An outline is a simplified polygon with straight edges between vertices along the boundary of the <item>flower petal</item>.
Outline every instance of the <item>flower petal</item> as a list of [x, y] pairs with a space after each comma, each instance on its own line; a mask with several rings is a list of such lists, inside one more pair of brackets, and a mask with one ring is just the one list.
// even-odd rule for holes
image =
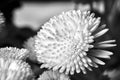
[[104, 44], [113, 43], [117, 40], [108, 40], [100, 42], [97, 44]]
[[64, 66], [61, 67], [59, 71], [61, 73], [63, 73], [66, 68], [65, 64]]
[[97, 30], [93, 33], [95, 34], [95, 33], [100, 31], [104, 29], [105, 29], [106, 25], [107, 24], [104, 24], [102, 25], [96, 29]]
[[110, 58], [110, 54], [111, 56], [113, 53], [109, 51], [103, 50], [92, 50], [90, 54], [91, 55], [96, 57], [105, 58]]
[[67, 75], [68, 75], [71, 69], [70, 65], [67, 65], [67, 67], [65, 73]]
[[100, 23], [100, 18], [97, 18], [96, 24], [90, 29], [90, 32], [94, 32], [98, 27], [98, 26]]
[[95, 38], [99, 37], [106, 33], [109, 29], [104, 29], [94, 35], [94, 39]]
[[43, 74], [39, 76], [40, 77], [36, 80], [70, 80], [69, 76], [68, 76], [63, 73], [59, 73], [58, 71], [54, 71], [51, 70], [43, 72]]
[[96, 43], [95, 48], [103, 48], [114, 47], [117, 45], [115, 44], [97, 44]]
[[94, 62], [101, 65], [105, 65], [105, 62], [102, 61], [94, 57], [91, 57], [91, 58], [93, 61]]

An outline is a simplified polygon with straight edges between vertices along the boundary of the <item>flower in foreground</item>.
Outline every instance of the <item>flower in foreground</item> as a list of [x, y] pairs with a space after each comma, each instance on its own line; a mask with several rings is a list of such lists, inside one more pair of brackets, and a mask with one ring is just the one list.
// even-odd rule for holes
[[37, 33], [37, 37], [35, 39], [35, 48], [37, 59], [40, 63], [43, 63], [41, 67], [42, 68], [46, 67], [47, 68], [55, 70], [59, 70], [60, 73], [65, 72], [65, 74], [74, 74], [75, 70], [79, 74], [81, 70], [84, 73], [86, 73], [86, 69], [92, 70], [90, 66], [97, 67], [99, 66], [96, 64], [104, 65], [105, 63], [99, 59], [97, 58], [105, 58], [109, 59], [110, 57], [113, 53], [109, 51], [105, 50], [103, 50], [104, 48], [116, 46], [117, 45], [112, 43], [116, 41], [114, 40], [109, 40], [100, 42], [96, 42], [95, 39], [101, 36], [107, 32], [108, 30], [109, 29], [105, 28], [105, 25], [98, 27], [100, 23], [100, 19], [99, 17], [97, 18], [94, 17], [94, 13], [90, 14], [90, 12], [89, 11], [85, 11], [81, 12], [80, 10], [75, 11], [76, 10], [70, 11], [63, 13], [56, 17], [51, 18], [49, 22], [48, 22], [43, 25], [41, 30]]
[[42, 75], [39, 76], [38, 80], [70, 80], [68, 76], [62, 73], [57, 72], [59, 71], [54, 71], [50, 70], [49, 71], [45, 71]]
[[32, 80], [33, 76], [33, 75], [32, 71], [30, 67], [27, 63], [20, 60], [9, 59], [1, 58], [0, 56], [0, 80]]
[[28, 56], [29, 51], [26, 49], [19, 49], [15, 47], [6, 47], [4, 48], [0, 48], [0, 57], [2, 57], [8, 59], [8, 58], [20, 60], [26, 59]]

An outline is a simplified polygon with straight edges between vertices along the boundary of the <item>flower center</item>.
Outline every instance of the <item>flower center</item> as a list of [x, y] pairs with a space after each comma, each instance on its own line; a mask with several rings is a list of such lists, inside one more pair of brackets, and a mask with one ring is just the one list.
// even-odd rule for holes
[[90, 49], [88, 48], [92, 48], [94, 46], [89, 44], [93, 42], [93, 38], [91, 35], [90, 37], [90, 33], [76, 32], [75, 35], [74, 35], [72, 40], [70, 44], [71, 44], [71, 48], [70, 48], [73, 53], [71, 54], [76, 53], [77, 53], [77, 54], [81, 52], [82, 51], [86, 52]]

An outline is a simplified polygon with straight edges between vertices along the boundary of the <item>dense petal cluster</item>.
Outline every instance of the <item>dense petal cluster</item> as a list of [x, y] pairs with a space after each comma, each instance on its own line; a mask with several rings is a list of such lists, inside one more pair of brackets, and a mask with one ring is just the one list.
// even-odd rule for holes
[[[29, 52], [27, 49], [19, 49], [15, 47], [6, 47], [4, 48], [0, 48], [0, 80], [34, 80], [33, 74], [30, 65], [25, 62], [24, 62], [28, 56]], [[2, 13], [0, 13], [0, 27], [3, 27], [4, 24], [3, 24], [5, 20]]]
[[[110, 58], [110, 54], [111, 56], [113, 53], [109, 51], [99, 49], [99, 48], [112, 47], [117, 45], [112, 43], [116, 41], [115, 40], [111, 40], [100, 42], [96, 42], [95, 39], [101, 36], [107, 32], [108, 30], [109, 29], [105, 28], [105, 25], [98, 27], [100, 23], [100, 19], [99, 17], [97, 18], [94, 17], [94, 13], [90, 14], [90, 12], [88, 11], [84, 11], [82, 12], [79, 10], [76, 11], [74, 10], [60, 14], [59, 16], [51, 18], [49, 22], [48, 22], [43, 25], [41, 30], [37, 33], [37, 37], [35, 39], [35, 50], [37, 58], [37, 60], [41, 63], [43, 63], [41, 67], [41, 68], [45, 67], [47, 68], [51, 68], [54, 70], [59, 70], [60, 73], [64, 72], [67, 74], [74, 74], [75, 70], [79, 74], [81, 70], [84, 73], [86, 73], [86, 68], [92, 71], [91, 66], [96, 67], [98, 67], [97, 63], [98, 64], [104, 65], [105, 63], [97, 58], [97, 57], [102, 58]], [[91, 49], [91, 55], [89, 52]]]
[[0, 48], [0, 57], [7, 58], [16, 59], [19, 60], [17, 59], [21, 60], [26, 59], [28, 56], [29, 51], [26, 49], [19, 49], [15, 47], [7, 47], [3, 48]]
[[0, 80], [31, 80], [33, 76], [32, 77], [32, 72], [29, 65], [26, 63], [20, 60], [7, 59], [0, 57]]
[[59, 71], [54, 71], [50, 70], [49, 71], [45, 71], [42, 75], [39, 76], [38, 80], [70, 80], [70, 78], [66, 75], [62, 73], [57, 72]]

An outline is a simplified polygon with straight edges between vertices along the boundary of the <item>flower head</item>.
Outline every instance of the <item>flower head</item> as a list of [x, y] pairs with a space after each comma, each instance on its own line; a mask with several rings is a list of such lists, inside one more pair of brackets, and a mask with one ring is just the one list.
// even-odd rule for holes
[[54, 71], [50, 70], [49, 71], [45, 71], [42, 75], [39, 76], [38, 80], [70, 80], [68, 76], [62, 73], [57, 72], [59, 71]]
[[[64, 72], [67, 74], [74, 74], [75, 70], [79, 74], [81, 70], [84, 73], [86, 73], [86, 68], [92, 71], [91, 66], [96, 67], [98, 67], [97, 63], [98, 64], [104, 65], [105, 63], [97, 58], [110, 58], [110, 54], [111, 56], [113, 53], [109, 51], [98, 49], [101, 48], [117, 46], [116, 45], [111, 43], [115, 42], [115, 40], [111, 40], [100, 42], [96, 42], [95, 39], [101, 36], [107, 32], [108, 30], [109, 29], [105, 28], [105, 25], [103, 25], [99, 27], [98, 26], [100, 23], [100, 18], [95, 18], [93, 12], [91, 15], [89, 11], [85, 11], [81, 12], [80, 10], [75, 11], [75, 10], [71, 11], [70, 11], [63, 13], [56, 17], [51, 18], [49, 22], [48, 22], [43, 25], [41, 30], [37, 33], [37, 37], [35, 39], [35, 49], [37, 57], [37, 60], [44, 64], [40, 67], [42, 68], [44, 67], [48, 68], [52, 68], [54, 70], [59, 70], [59, 72]], [[89, 53], [90, 50], [92, 54]]]
[[32, 70], [31, 70], [30, 66], [26, 63], [20, 60], [8, 59], [7, 59], [0, 57], [0, 80], [31, 80], [33, 76]]
[[5, 24], [4, 25], [5, 19], [2, 12], [0, 12], [0, 31], [3, 31], [3, 27]]
[[0, 57], [6, 58], [9, 59], [7, 58], [15, 59], [19, 60], [17, 59], [21, 60], [26, 59], [28, 56], [29, 51], [26, 49], [20, 49], [13, 47], [7, 47], [3, 48], [0, 48]]
[[5, 20], [4, 16], [3, 18], [3, 13], [0, 12], [0, 24], [3, 24]]
[[36, 57], [34, 49], [35, 47], [34, 46], [35, 42], [35, 38], [36, 36], [29, 38], [24, 44], [23, 46], [28, 50], [29, 50], [29, 57], [32, 61], [36, 61]]

